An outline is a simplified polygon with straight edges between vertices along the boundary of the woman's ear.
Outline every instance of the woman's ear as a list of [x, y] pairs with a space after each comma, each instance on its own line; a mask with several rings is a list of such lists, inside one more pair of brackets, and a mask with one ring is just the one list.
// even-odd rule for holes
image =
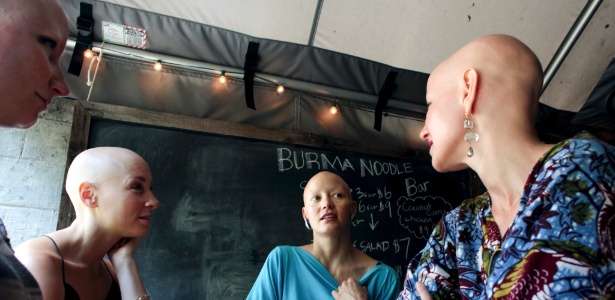
[[91, 183], [87, 182], [82, 182], [79, 186], [79, 196], [81, 201], [86, 207], [90, 207], [90, 208], [98, 206], [97, 205], [97, 199], [94, 186]]
[[468, 68], [470, 69], [465, 70], [462, 77], [460, 81], [460, 94], [465, 115], [469, 116], [473, 114], [475, 101], [476, 100], [478, 81], [478, 74], [476, 70], [472, 68]]

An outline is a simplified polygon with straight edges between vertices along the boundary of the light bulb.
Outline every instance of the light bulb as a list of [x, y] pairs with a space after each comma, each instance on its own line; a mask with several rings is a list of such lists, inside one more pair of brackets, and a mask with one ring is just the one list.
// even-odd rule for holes
[[159, 60], [155, 63], [154, 68], [157, 71], [161, 71], [162, 69], [162, 64], [160, 60]]
[[276, 90], [278, 94], [283, 94], [285, 90], [284, 86], [280, 85], [276, 88], [278, 89]]
[[84, 52], [84, 57], [89, 58], [91, 58], [93, 55], [93, 51], [90, 49], [86, 49]]
[[337, 114], [338, 112], [338, 110], [336, 105], [335, 103], [332, 107], [331, 105], [330, 112], [332, 114]]
[[221, 76], [220, 74], [219, 81], [221, 83], [225, 83], [226, 81], [226, 77], [223, 72]]

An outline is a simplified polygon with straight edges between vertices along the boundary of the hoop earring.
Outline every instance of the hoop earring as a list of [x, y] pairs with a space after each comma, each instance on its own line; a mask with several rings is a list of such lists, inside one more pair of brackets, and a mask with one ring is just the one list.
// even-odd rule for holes
[[473, 132], [474, 125], [472, 119], [473, 115], [471, 114], [469, 118], [466, 114], [465, 117], [464, 123], [463, 125], [465, 129], [469, 129], [468, 130], [464, 137], [464, 140], [470, 144], [470, 145], [467, 151], [467, 155], [468, 157], [472, 157], [474, 155], [474, 151], [472, 147], [472, 143], [477, 142], [479, 138], [479, 135], [475, 132]]
[[308, 220], [306, 219], [304, 219], [305, 223], [305, 227], [309, 230], [310, 230], [312, 229]]

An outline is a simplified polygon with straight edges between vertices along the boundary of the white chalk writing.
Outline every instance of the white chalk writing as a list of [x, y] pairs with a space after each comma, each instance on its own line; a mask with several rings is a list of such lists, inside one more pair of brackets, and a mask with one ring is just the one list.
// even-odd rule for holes
[[304, 168], [309, 169], [323, 170], [336, 169], [343, 171], [350, 169], [354, 171], [354, 167], [348, 159], [335, 156], [332, 158], [323, 153], [298, 151], [292, 151], [287, 148], [278, 148], [277, 151], [278, 171], [282, 172], [294, 169], [299, 170]]
[[365, 177], [368, 173], [370, 176], [391, 175], [399, 175], [403, 174], [412, 173], [411, 167], [411, 163], [403, 163], [400, 167], [400, 165], [388, 162], [384, 162], [360, 159], [360, 171], [361, 177]]

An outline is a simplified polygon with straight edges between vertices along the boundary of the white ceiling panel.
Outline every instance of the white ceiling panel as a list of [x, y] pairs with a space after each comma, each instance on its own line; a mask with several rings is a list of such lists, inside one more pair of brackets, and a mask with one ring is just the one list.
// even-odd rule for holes
[[[202, 0], [60, 0], [71, 20], [71, 40], [77, 36], [76, 21], [81, 3], [92, 3], [95, 22], [110, 21], [147, 29], [147, 48], [124, 59], [146, 61], [181, 59], [197, 64], [214, 68], [213, 75], [222, 70], [240, 72], [244, 69], [246, 50], [251, 42], [259, 43], [257, 71], [288, 87], [351, 104], [371, 111], [376, 105], [380, 89], [388, 74], [394, 71], [399, 73], [385, 111], [418, 120], [425, 111], [424, 94], [428, 74], [443, 60], [469, 41], [486, 34], [503, 33], [517, 37], [535, 52], [551, 79], [541, 98], [541, 102], [546, 105], [547, 120], [556, 119], [565, 121], [580, 111], [615, 54], [615, 4], [613, 0], [485, 0], [465, 1], [405, 0]], [[591, 107], [601, 115], [591, 121], [605, 128], [615, 128], [614, 116], [606, 109], [605, 100], [599, 100]], [[169, 88], [168, 101], [198, 103], [204, 97]], [[181, 81], [180, 75], [176, 87], [187, 90], [202, 88], [198, 79]], [[141, 73], [136, 72], [106, 83], [110, 87], [138, 79]], [[94, 27], [94, 41], [100, 43], [103, 38], [99, 22]], [[578, 29], [577, 41], [568, 38], [572, 28]], [[570, 45], [568, 54], [557, 51], [564, 44]], [[561, 65], [549, 66], [555, 58], [561, 58]], [[125, 100], [117, 99], [118, 103], [136, 101], [133, 96]], [[596, 8], [595, 14], [585, 14], [587, 8]], [[198, 110], [186, 108], [185, 113], [189, 115]], [[104, 98], [107, 94], [102, 92], [94, 96]], [[587, 20], [587, 27], [577, 26]], [[139, 100], [147, 104], [147, 96]], [[116, 54], [122, 53], [124, 49], [117, 49]], [[244, 97], [240, 93], [232, 97]], [[84, 96], [75, 92], [77, 98]], [[557, 129], [566, 125], [550, 127]]]
[[378, 1], [362, 0], [338, 0], [325, 2], [319, 23], [315, 46], [365, 58], [400, 68], [430, 73], [436, 65], [470, 40], [489, 33], [505, 33], [518, 37], [526, 43], [536, 52], [544, 66], [548, 64], [552, 56], [581, 11], [585, 3], [577, 0], [521, 1], [492, 1], [488, 0], [474, 1], [433, 1], [429, 0], [411, 1], [385, 0]]
[[104, 0], [101, 1], [125, 6], [218, 27], [242, 33], [256, 37], [302, 44], [307, 44], [309, 39], [318, 0], [256, 0], [252, 1], [238, 0], [197, 0], [147, 1], [125, 0]]
[[592, 92], [609, 63], [615, 56], [615, 1], [608, 0], [603, 2], [556, 73], [542, 96], [541, 101], [555, 108], [575, 112], [579, 111]]

